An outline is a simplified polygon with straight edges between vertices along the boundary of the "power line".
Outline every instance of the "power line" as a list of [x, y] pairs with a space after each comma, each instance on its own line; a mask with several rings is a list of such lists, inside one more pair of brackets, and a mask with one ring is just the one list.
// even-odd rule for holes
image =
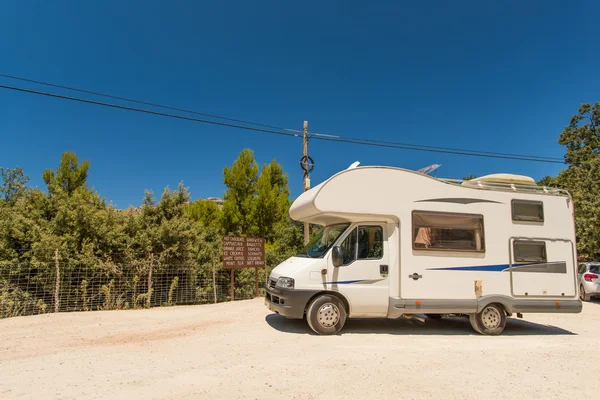
[[515, 156], [508, 156], [488, 154], [476, 152], [445, 150], [439, 150], [427, 148], [423, 148], [400, 145], [387, 144], [357, 140], [339, 138], [317, 137], [313, 137], [310, 139], [357, 144], [376, 147], [380, 147], [402, 149], [418, 151], [452, 154], [471, 156], [490, 158], [519, 160], [550, 163], [565, 164], [565, 161], [559, 161], [533, 158], [529, 157]]
[[[63, 89], [115, 99], [176, 111], [188, 113], [235, 122], [297, 133], [299, 137], [303, 132], [298, 130], [271, 125], [263, 124], [211, 114], [169, 106], [97, 92], [37, 80], [0, 73], [1, 77]], [[446, 150], [453, 154], [473, 153], [476, 154], [486, 154], [498, 156], [504, 156], [528, 159], [549, 160], [564, 163], [564, 159], [552, 157], [528, 155], [511, 153], [493, 152], [439, 146], [423, 145], [390, 141], [386, 141], [328, 134], [316, 133], [311, 133], [309, 137], [320, 136], [329, 137], [360, 142], [355, 144], [364, 144], [368, 145], [370, 143], [391, 145], [398, 148], [413, 150], [423, 149]]]
[[51, 93], [16, 87], [4, 85], [0, 84], [0, 88], [6, 89], [50, 97], [51, 97], [97, 105], [148, 114], [162, 116], [184, 120], [206, 123], [215, 125], [242, 129], [280, 135], [287, 136], [296, 137], [297, 135], [290, 133], [280, 132], [259, 128], [237, 125], [223, 122], [213, 121], [189, 117], [173, 114], [163, 113], [155, 111], [132, 107], [120, 105], [73, 97]]
[[161, 108], [176, 111], [182, 112], [214, 118], [235, 122], [275, 129], [284, 130], [284, 128], [272, 125], [263, 124], [259, 123], [226, 117], [190, 110], [169, 106], [138, 100], [92, 91], [41, 81], [10, 75], [0, 73], [0, 77], [48, 86], [83, 93], [119, 100]]
[[[173, 114], [163, 113], [155, 111], [138, 108], [68, 96], [45, 92], [5, 85], [0, 85], [0, 88], [27, 93], [96, 105], [148, 114], [168, 117], [178, 119], [211, 124], [215, 125], [286, 136], [295, 137], [300, 137], [296, 134], [287, 132], [280, 132], [264, 129], [196, 118], [189, 117]], [[412, 146], [397, 144], [390, 144], [364, 139], [358, 139], [338, 137], [313, 136], [312, 139], [337, 142], [388, 148], [392, 148], [419, 151], [473, 156], [490, 158], [520, 160], [527, 161], [564, 164], [564, 161], [556, 161], [548, 159], [542, 159], [531, 156], [497, 155], [474, 151], [469, 151], [447, 150]]]
[[[312, 135], [316, 135], [320, 137], [326, 137], [344, 139], [372, 143], [399, 146], [407, 146], [413, 148], [443, 150], [482, 154], [497, 155], [515, 157], [523, 157], [528, 159], [533, 158], [542, 160], [557, 161], [561, 163], [565, 163], [563, 159], [555, 157], [537, 156], [511, 153], [493, 152], [458, 148], [423, 145], [390, 141], [386, 141], [371, 139], [365, 139], [332, 134], [312, 133]], [[311, 136], [311, 139], [317, 138]]]

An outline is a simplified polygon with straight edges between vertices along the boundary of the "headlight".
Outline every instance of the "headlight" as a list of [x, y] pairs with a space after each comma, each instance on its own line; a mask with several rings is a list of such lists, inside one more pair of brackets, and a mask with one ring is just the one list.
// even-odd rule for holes
[[280, 277], [277, 282], [276, 286], [280, 288], [293, 289], [294, 289], [294, 279], [292, 278], [284, 277]]

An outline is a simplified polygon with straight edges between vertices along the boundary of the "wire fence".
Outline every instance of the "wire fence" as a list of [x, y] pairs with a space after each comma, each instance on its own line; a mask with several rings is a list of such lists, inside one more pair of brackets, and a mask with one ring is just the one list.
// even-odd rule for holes
[[[54, 260], [49, 262], [0, 264], [0, 318], [58, 312], [137, 309], [164, 306], [204, 304], [231, 301], [231, 271], [220, 268], [201, 269], [197, 264], [163, 264], [155, 266], [137, 262], [133, 264], [111, 265], [110, 270], [84, 267]], [[265, 269], [234, 270], [234, 300], [248, 299], [264, 295]]]

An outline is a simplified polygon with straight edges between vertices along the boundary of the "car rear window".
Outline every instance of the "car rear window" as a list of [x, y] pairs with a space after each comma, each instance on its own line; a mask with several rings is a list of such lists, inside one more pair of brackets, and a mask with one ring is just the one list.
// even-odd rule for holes
[[591, 273], [600, 274], [600, 265], [594, 265], [590, 266], [590, 271]]

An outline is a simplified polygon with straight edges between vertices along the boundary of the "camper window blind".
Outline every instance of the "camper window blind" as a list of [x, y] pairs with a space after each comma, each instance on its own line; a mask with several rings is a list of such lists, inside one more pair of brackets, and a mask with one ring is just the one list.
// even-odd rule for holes
[[513, 248], [514, 258], [515, 262], [547, 262], [546, 250], [546, 246], [544, 241], [533, 241], [515, 240], [513, 243]]
[[512, 200], [512, 221], [524, 221], [543, 222], [544, 220], [543, 205], [544, 204], [540, 201], [516, 200]]
[[418, 250], [435, 250], [458, 251], [485, 252], [484, 240], [483, 215], [471, 214], [448, 213], [425, 211], [414, 211], [412, 216], [413, 228], [413, 249]]

